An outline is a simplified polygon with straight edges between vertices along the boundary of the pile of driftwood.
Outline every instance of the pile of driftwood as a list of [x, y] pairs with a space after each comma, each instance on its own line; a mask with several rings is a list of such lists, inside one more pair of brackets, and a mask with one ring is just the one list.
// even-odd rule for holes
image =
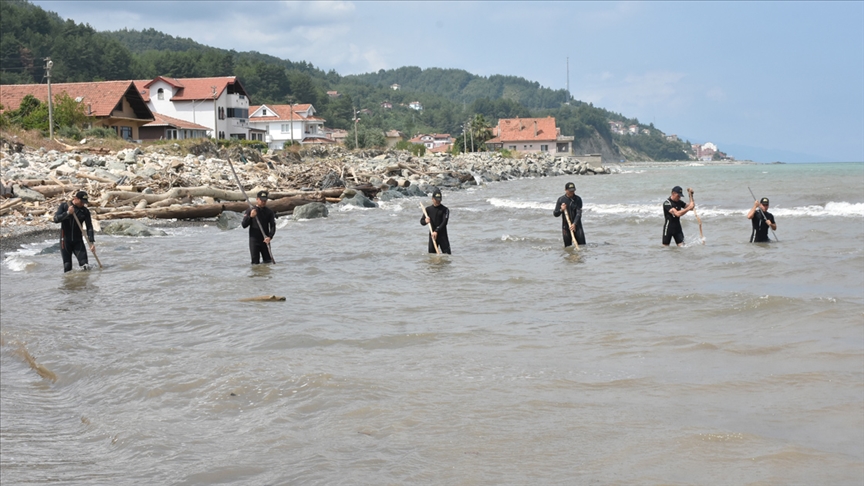
[[[0, 203], [0, 216], [16, 212], [20, 216], [41, 216], [54, 211], [62, 202], [71, 200], [74, 193], [79, 190], [85, 190], [89, 197], [89, 207], [95, 220], [139, 218], [168, 219], [192, 219], [216, 217], [224, 211], [244, 212], [254, 201], [255, 195], [263, 187], [255, 187], [245, 190], [252, 200], [247, 203], [242, 192], [238, 190], [230, 190], [207, 186], [191, 187], [174, 187], [160, 193], [153, 190], [154, 184], [140, 186], [130, 185], [118, 185], [113, 181], [88, 174], [78, 173], [77, 177], [89, 180], [85, 185], [65, 183], [55, 178], [48, 180], [16, 180], [16, 187], [24, 187], [42, 195], [45, 199], [41, 201], [26, 201], [21, 197], [13, 197]], [[321, 190], [270, 190], [268, 206], [278, 215], [290, 214], [295, 207], [313, 202], [339, 202], [345, 190], [344, 186]], [[362, 192], [368, 197], [374, 197], [380, 189], [364, 183], [353, 188], [357, 191]]]

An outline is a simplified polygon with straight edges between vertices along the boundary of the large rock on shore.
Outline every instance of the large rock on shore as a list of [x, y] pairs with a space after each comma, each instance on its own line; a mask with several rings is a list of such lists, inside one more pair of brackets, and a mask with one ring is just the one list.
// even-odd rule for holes
[[307, 219], [311, 219], [327, 217], [329, 213], [329, 211], [325, 203], [314, 202], [295, 207], [293, 211], [293, 220]]
[[243, 217], [242, 213], [238, 213], [233, 211], [223, 211], [217, 218], [216, 223], [218, 228], [225, 230], [231, 230], [237, 228], [241, 226]]
[[164, 231], [153, 229], [135, 220], [118, 220], [102, 224], [102, 232], [110, 235], [139, 237], [148, 236], [163, 236], [167, 235]]
[[45, 201], [45, 196], [42, 194], [27, 187], [15, 184], [17, 185], [13, 185], [13, 194], [21, 199], [26, 202], [28, 201], [32, 202], [37, 201]]
[[339, 205], [344, 206], [353, 206], [365, 208], [374, 208], [378, 207], [377, 203], [373, 202], [362, 193], [358, 191], [351, 198], [343, 197], [343, 198]]

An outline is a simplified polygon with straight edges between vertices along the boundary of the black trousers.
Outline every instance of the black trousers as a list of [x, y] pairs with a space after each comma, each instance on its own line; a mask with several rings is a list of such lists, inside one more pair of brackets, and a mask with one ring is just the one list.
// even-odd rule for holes
[[61, 254], [64, 265], [64, 273], [72, 270], [72, 257], [73, 253], [77, 259], [80, 266], [88, 265], [88, 259], [86, 245], [83, 240], [70, 243], [63, 238], [62, 237], [60, 246]]
[[272, 259], [267, 245], [263, 240], [259, 240], [255, 238], [249, 237], [249, 245], [251, 257], [251, 264], [259, 264], [263, 259], [263, 263], [272, 263]]
[[[577, 243], [580, 245], [585, 245], [586, 243], [583, 229], [581, 224], [576, 226], [574, 233], [576, 237]], [[564, 244], [565, 247], [572, 246], [573, 243], [569, 229], [569, 226], [562, 228], [562, 232]]]

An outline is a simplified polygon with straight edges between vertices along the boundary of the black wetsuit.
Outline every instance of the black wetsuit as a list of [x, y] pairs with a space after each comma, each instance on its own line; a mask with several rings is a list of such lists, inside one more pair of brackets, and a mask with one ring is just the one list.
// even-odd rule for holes
[[[53, 219], [55, 223], [61, 223], [60, 246], [61, 254], [64, 265], [64, 272], [69, 272], [72, 268], [72, 254], [76, 256], [80, 266], [88, 265], [87, 245], [84, 241], [80, 228], [74, 217], [67, 212], [71, 203], [62, 202], [55, 214]], [[90, 210], [85, 207], [76, 207], [74, 212], [80, 222], [86, 227], [87, 237], [90, 243], [95, 242]]]
[[582, 212], [582, 199], [576, 194], [572, 199], [563, 194], [557, 201], [553, 213], [554, 217], [560, 217], [562, 222], [562, 234], [565, 248], [573, 244], [566, 216], [561, 209], [561, 203], [566, 204], [568, 213], [570, 217], [570, 221], [575, 224], [575, 228], [574, 232], [578, 245], [586, 245], [585, 238], [581, 220]]
[[680, 217], [671, 214], [670, 209], [674, 208], [679, 211], [683, 210], [686, 206], [683, 200], [673, 201], [670, 196], [663, 204], [663, 212], [665, 219], [662, 243], [668, 246], [674, 237], [676, 244], [680, 244], [685, 240], [680, 222]]
[[264, 241], [265, 236], [272, 239], [276, 231], [275, 214], [269, 207], [260, 207], [256, 206], [257, 213], [256, 218], [260, 223], [266, 235], [262, 235], [258, 224], [254, 222], [250, 215], [252, 209], [251, 207], [246, 210], [241, 224], [243, 228], [249, 227], [249, 245], [252, 264], [259, 264], [263, 256], [263, 263], [272, 263], [271, 255], [267, 245]]
[[752, 229], [750, 241], [751, 243], [756, 242], [769, 242], [771, 241], [767, 234], [770, 226], [765, 220], [766, 217], [772, 224], [776, 224], [773, 215], [769, 212], [757, 209], [751, 220], [752, 224]]
[[[434, 206], [430, 205], [425, 209], [430, 219], [432, 230], [437, 233], [436, 241], [441, 253], [451, 254], [451, 252], [447, 230], [447, 224], [449, 220], [449, 209], [443, 205]], [[436, 253], [431, 234], [429, 234], [428, 241], [428, 249], [429, 253]], [[425, 215], [420, 218], [421, 225], [427, 225]]]

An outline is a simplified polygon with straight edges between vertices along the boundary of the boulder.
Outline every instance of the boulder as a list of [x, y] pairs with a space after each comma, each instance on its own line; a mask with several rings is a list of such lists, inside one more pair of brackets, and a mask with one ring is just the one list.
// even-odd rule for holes
[[135, 220], [124, 219], [101, 224], [103, 233], [111, 235], [140, 237], [147, 236], [163, 236], [167, 235], [164, 231], [153, 229]]
[[44, 195], [25, 186], [21, 186], [16, 184], [17, 185], [13, 185], [13, 193], [23, 201], [28, 202], [41, 201], [45, 201], [45, 197]]
[[307, 219], [311, 219], [327, 217], [329, 213], [329, 211], [326, 204], [318, 202], [312, 202], [294, 208], [293, 215], [294, 220]]
[[232, 211], [223, 211], [217, 218], [216, 223], [218, 228], [225, 230], [231, 230], [240, 227], [243, 219], [243, 214]]
[[381, 201], [389, 201], [395, 199], [407, 197], [399, 190], [389, 189], [391, 190], [384, 191], [378, 194], [378, 199]]
[[343, 206], [351, 205], [352, 206], [367, 208], [374, 208], [378, 207], [377, 203], [373, 202], [368, 198], [361, 192], [357, 192], [354, 196], [350, 198], [343, 198], [339, 204]]

